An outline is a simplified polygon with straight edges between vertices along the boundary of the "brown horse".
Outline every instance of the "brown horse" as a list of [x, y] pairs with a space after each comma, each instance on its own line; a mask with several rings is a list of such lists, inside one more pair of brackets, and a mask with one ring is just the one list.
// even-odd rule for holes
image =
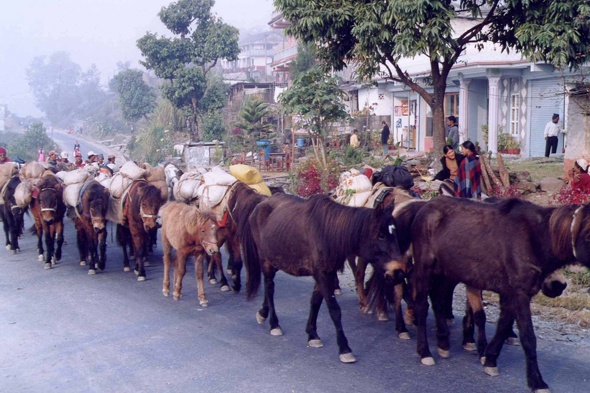
[[[38, 238], [37, 246], [39, 255], [39, 261], [45, 261], [45, 269], [51, 269], [52, 264], [54, 265], [61, 260], [62, 252], [62, 247], [64, 240], [63, 234], [64, 228], [63, 220], [66, 210], [66, 206], [63, 200], [63, 188], [61, 183], [55, 175], [51, 174], [45, 174], [37, 184], [33, 193], [33, 198], [30, 205], [30, 209], [34, 218], [34, 226], [30, 229], [31, 233], [36, 234]], [[45, 236], [46, 256], [44, 257], [43, 243], [42, 240], [44, 234]], [[57, 241], [57, 248], [54, 246]]]
[[80, 194], [80, 204], [76, 207], [71, 207], [68, 212], [68, 216], [71, 218], [75, 225], [77, 233], [77, 242], [80, 259], [80, 265], [85, 266], [87, 260], [89, 266], [88, 275], [96, 274], [96, 268], [104, 271], [106, 262], [106, 241], [107, 237], [106, 220], [106, 216], [109, 200], [109, 190], [95, 180], [91, 180], [82, 187]]
[[276, 195], [258, 204], [248, 219], [248, 224], [240, 229], [240, 237], [248, 270], [247, 295], [249, 299], [256, 295], [263, 273], [265, 284], [265, 299], [256, 316], [258, 322], [263, 323], [270, 315], [270, 333], [275, 336], [283, 334], [274, 307], [274, 275], [280, 270], [295, 276], [313, 276], [316, 284], [312, 294], [310, 314], [307, 325], [309, 347], [319, 347], [323, 345], [317, 333], [316, 325], [318, 312], [323, 300], [327, 303], [330, 315], [336, 328], [340, 360], [346, 364], [355, 361], [342, 328], [340, 308], [334, 296], [334, 288], [337, 271], [342, 270], [347, 257], [354, 255], [359, 256], [372, 263], [379, 274], [385, 274], [399, 280], [406, 268], [399, 263], [400, 255], [397, 244], [391, 206], [385, 209], [352, 208], [338, 204], [326, 195], [314, 196], [307, 200], [288, 195]]
[[19, 242], [18, 241], [23, 232], [24, 219], [23, 221], [24, 214], [28, 207], [24, 208], [19, 207], [16, 202], [14, 197], [16, 188], [21, 184], [21, 179], [17, 176], [13, 176], [4, 187], [2, 198], [2, 205], [0, 205], [0, 218], [2, 222], [6, 238], [6, 249], [14, 253], [20, 252]]
[[[411, 226], [411, 235], [414, 259], [414, 268], [412, 277], [418, 332], [417, 350], [423, 364], [433, 366], [434, 360], [429, 350], [426, 335], [427, 298], [430, 292], [440, 296], [431, 296], [436, 319], [438, 348], [443, 357], [448, 357], [449, 343], [449, 333], [444, 314], [441, 273], [453, 280], [463, 282], [469, 287], [478, 290], [489, 290], [499, 294], [501, 311], [495, 336], [485, 349], [484, 372], [489, 375], [498, 375], [496, 360], [515, 320], [519, 328], [521, 344], [525, 353], [528, 386], [536, 392], [547, 391], [548, 387], [542, 378], [537, 362], [536, 341], [531, 318], [530, 299], [541, 290], [547, 277], [558, 269], [577, 262], [590, 267], [590, 242], [586, 241], [590, 236], [590, 207], [573, 205], [559, 208], [545, 208], [517, 199], [508, 200], [495, 204], [485, 204], [462, 199], [439, 197], [430, 202], [418, 211]], [[461, 250], [461, 258], [457, 258], [457, 250]]]
[[205, 295], [203, 280], [204, 271], [203, 262], [205, 254], [213, 255], [219, 252], [217, 244], [217, 226], [215, 214], [199, 212], [196, 207], [177, 202], [170, 202], [162, 207], [161, 211], [162, 219], [162, 239], [164, 254], [164, 269], [163, 292], [164, 296], [168, 296], [170, 291], [170, 270], [172, 249], [176, 249], [176, 256], [174, 260], [174, 289], [173, 296], [175, 300], [179, 300], [182, 295], [182, 283], [186, 268], [187, 258], [195, 257], [195, 269], [198, 287], [198, 297], [201, 307], [208, 307], [208, 302]]
[[127, 251], [127, 246], [133, 250], [135, 258], [135, 263], [134, 272], [138, 277], [138, 281], [146, 281], [145, 264], [150, 238], [149, 235], [150, 231], [158, 227], [157, 219], [159, 210], [162, 204], [160, 190], [143, 180], [138, 180], [132, 184], [125, 198], [123, 208], [124, 224], [117, 224], [117, 241], [122, 246], [124, 261], [124, 270], [129, 272], [129, 259]]
[[[240, 225], [245, 225], [250, 214], [259, 203], [267, 199], [267, 196], [259, 194], [243, 182], [237, 181], [228, 192], [230, 193], [227, 204], [227, 208], [224, 213], [224, 217], [222, 221], [218, 223], [219, 229], [217, 233], [218, 244], [219, 250], [225, 244], [229, 254], [228, 267], [228, 273], [232, 275], [232, 290], [237, 294], [241, 289], [241, 270], [243, 265], [238, 234]], [[222, 264], [221, 253], [215, 253], [211, 257], [207, 256], [209, 264], [209, 281], [212, 285], [216, 283], [215, 270], [215, 265], [220, 273], [220, 282], [222, 291], [229, 290], [227, 280], [223, 272]]]

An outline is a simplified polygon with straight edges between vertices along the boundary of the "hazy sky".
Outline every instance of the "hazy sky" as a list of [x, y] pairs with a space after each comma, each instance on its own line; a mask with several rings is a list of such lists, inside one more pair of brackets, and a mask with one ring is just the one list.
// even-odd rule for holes
[[[171, 1], [160, 0], [2, 0], [0, 16], [0, 103], [8, 105], [8, 109], [20, 115], [42, 115], [34, 106], [34, 99], [26, 80], [25, 71], [33, 57], [60, 51], [68, 51], [73, 61], [81, 65], [84, 70], [94, 62], [99, 69], [104, 82], [114, 74], [117, 61], [131, 61], [133, 67], [137, 67], [141, 56], [135, 41], [149, 31], [162, 33], [166, 31], [156, 14]], [[213, 10], [228, 23], [241, 29], [261, 28], [266, 30], [274, 7], [271, 0], [217, 0]]]

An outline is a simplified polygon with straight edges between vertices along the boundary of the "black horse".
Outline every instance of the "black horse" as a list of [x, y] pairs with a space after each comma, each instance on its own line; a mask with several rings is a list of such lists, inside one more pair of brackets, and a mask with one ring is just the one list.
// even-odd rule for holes
[[355, 362], [341, 323], [341, 310], [334, 296], [334, 288], [337, 271], [342, 270], [347, 257], [356, 255], [373, 264], [379, 274], [387, 274], [399, 280], [403, 275], [404, 266], [399, 263], [400, 257], [392, 214], [393, 207], [378, 210], [348, 207], [338, 204], [325, 195], [315, 196], [307, 200], [288, 195], [276, 195], [258, 204], [248, 220], [248, 224], [240, 228], [240, 238], [246, 265], [248, 270], [247, 295], [249, 299], [256, 295], [261, 281], [261, 273], [264, 274], [265, 290], [265, 299], [256, 316], [258, 322], [262, 323], [269, 317], [271, 335], [282, 335], [274, 304], [274, 275], [280, 270], [295, 276], [313, 276], [316, 283], [312, 295], [310, 312], [306, 330], [310, 347], [323, 347], [316, 328], [317, 317], [322, 301], [326, 301], [331, 318], [336, 328], [340, 360], [345, 363]]
[[[529, 387], [535, 391], [542, 391], [549, 388], [542, 378], [537, 362], [536, 341], [531, 318], [530, 299], [547, 285], [546, 279], [557, 270], [576, 261], [590, 267], [590, 208], [574, 205], [558, 208], [545, 208], [517, 199], [508, 200], [494, 204], [487, 204], [461, 199], [439, 197], [419, 209], [412, 221], [411, 232], [414, 260], [412, 279], [418, 334], [417, 350], [424, 365], [434, 365], [434, 360], [429, 350], [426, 335], [427, 298], [429, 294], [439, 294], [431, 297], [436, 320], [439, 353], [444, 357], [448, 357], [449, 343], [449, 333], [444, 310], [444, 277], [463, 283], [475, 290], [488, 290], [499, 293], [501, 312], [495, 336], [485, 349], [484, 372], [489, 375], [498, 375], [496, 360], [505, 341], [509, 336], [515, 319], [520, 332], [520, 340], [526, 357], [527, 379]], [[461, 257], [457, 258], [458, 249]]]
[[20, 251], [18, 240], [23, 233], [24, 218], [23, 220], [24, 213], [28, 210], [28, 206], [24, 208], [19, 207], [16, 202], [14, 197], [16, 189], [21, 182], [20, 178], [17, 176], [13, 176], [5, 186], [2, 203], [0, 207], [0, 217], [2, 221], [6, 239], [6, 249], [15, 253], [21, 252]]

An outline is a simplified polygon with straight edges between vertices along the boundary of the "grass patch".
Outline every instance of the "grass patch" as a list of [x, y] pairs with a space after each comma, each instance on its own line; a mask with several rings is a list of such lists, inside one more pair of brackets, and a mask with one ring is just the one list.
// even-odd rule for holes
[[586, 309], [590, 310], [590, 297], [586, 296], [562, 296], [555, 298], [551, 298], [547, 297], [542, 294], [538, 294], [533, 298], [533, 302], [544, 306], [551, 307], [558, 307], [573, 311], [580, 311]]
[[563, 171], [564, 167], [563, 162], [547, 163], [540, 163], [533, 161], [528, 161], [516, 162], [506, 161], [505, 165], [508, 171], [525, 171], [529, 172], [533, 181], [538, 181], [548, 177], [556, 178], [565, 176]]

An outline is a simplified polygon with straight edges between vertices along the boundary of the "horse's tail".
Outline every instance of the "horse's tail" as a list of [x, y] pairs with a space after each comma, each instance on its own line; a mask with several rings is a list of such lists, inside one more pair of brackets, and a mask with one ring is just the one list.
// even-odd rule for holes
[[255, 219], [256, 214], [252, 214], [249, 219], [245, 220], [241, 226], [240, 231], [240, 242], [242, 246], [242, 252], [244, 261], [247, 271], [246, 294], [249, 301], [257, 295], [260, 285], [262, 272], [261, 271], [260, 260], [256, 243], [253, 235], [251, 223], [252, 219]]

